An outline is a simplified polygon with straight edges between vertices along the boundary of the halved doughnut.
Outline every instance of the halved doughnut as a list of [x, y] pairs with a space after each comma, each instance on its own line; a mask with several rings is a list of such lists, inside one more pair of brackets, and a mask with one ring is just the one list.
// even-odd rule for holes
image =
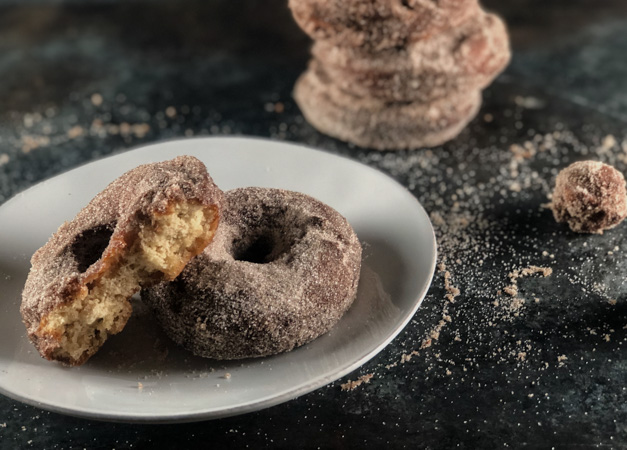
[[43, 357], [70, 365], [81, 365], [100, 348], [109, 336], [123, 329], [132, 312], [130, 297], [142, 287], [176, 277], [191, 258], [200, 253], [213, 238], [219, 221], [222, 193], [209, 176], [203, 163], [194, 157], [182, 156], [169, 161], [139, 166], [118, 178], [93, 199], [72, 221], [64, 223], [45, 245], [34, 254], [31, 260], [32, 267], [23, 290], [21, 312], [29, 337]]

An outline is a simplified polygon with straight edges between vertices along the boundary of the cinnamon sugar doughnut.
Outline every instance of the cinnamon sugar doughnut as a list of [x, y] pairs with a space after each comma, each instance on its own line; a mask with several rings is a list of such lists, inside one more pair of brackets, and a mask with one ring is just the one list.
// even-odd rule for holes
[[320, 131], [326, 134], [362, 147], [386, 150], [437, 146], [457, 136], [461, 131], [476, 114], [481, 104], [481, 95], [479, 90], [456, 93], [428, 104], [422, 104], [414, 102], [388, 102], [374, 98], [356, 96], [336, 87], [330, 80], [322, 68], [318, 66], [317, 70], [309, 70], [300, 77], [295, 86], [294, 97], [307, 121]]
[[233, 359], [265, 356], [287, 351], [311, 341], [333, 327], [352, 303], [356, 295], [361, 263], [361, 248], [358, 238], [346, 220], [332, 208], [307, 195], [278, 189], [260, 188], [243, 188], [226, 192], [224, 213], [216, 237], [203, 253], [192, 260], [175, 281], [161, 283], [142, 292], [142, 298], [152, 309], [168, 335], [177, 343], [199, 356], [221, 359]]
[[564, 222], [568, 224], [571, 230], [580, 233], [592, 233], [603, 234], [604, 231], [615, 227], [627, 217], [627, 194], [624, 175], [612, 166], [596, 161], [580, 161], [572, 164], [559, 172], [557, 177], [551, 205], [554, 217], [557, 222]]
[[218, 224], [222, 194], [208, 175], [205, 166], [196, 158], [185, 156], [164, 162], [144, 165], [125, 173], [94, 198], [72, 221], [64, 223], [45, 245], [34, 254], [31, 260], [32, 266], [22, 294], [21, 313], [30, 339], [43, 357], [70, 365], [81, 365], [100, 348], [108, 336], [122, 331], [131, 313], [130, 297], [142, 286], [176, 277], [191, 258], [201, 252], [212, 239]]
[[328, 41], [329, 44], [350, 47], [362, 47], [369, 50], [379, 50], [407, 45], [407, 43], [423, 39], [442, 30], [456, 27], [465, 21], [480, 9], [477, 0], [361, 0], [289, 0], [289, 6], [297, 23], [312, 39]]
[[358, 96], [368, 96], [391, 101], [409, 101], [428, 102], [470, 89], [483, 89], [505, 68], [510, 58], [509, 41], [505, 25], [497, 16], [490, 14], [478, 14], [459, 27], [433, 36], [429, 39], [413, 42], [406, 47], [389, 49], [373, 53], [358, 48], [335, 46], [325, 41], [317, 41], [312, 48], [314, 71], [320, 63], [332, 82], [341, 88]]

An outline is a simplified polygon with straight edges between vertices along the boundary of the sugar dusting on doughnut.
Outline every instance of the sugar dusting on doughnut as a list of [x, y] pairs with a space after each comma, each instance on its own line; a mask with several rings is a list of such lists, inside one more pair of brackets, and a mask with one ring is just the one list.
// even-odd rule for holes
[[315, 41], [312, 51], [313, 56], [308, 69], [295, 84], [293, 96], [305, 119], [318, 131], [362, 147], [384, 150], [408, 149], [438, 146], [456, 137], [478, 112], [481, 102], [481, 91], [505, 68], [510, 58], [509, 41], [505, 24], [496, 16], [485, 12], [475, 0], [346, 0], [290, 0], [289, 5], [296, 21]]
[[165, 279], [172, 279], [178, 275], [189, 259], [198, 254], [212, 239], [218, 224], [222, 193], [209, 177], [205, 165], [195, 158], [187, 156], [160, 163], [143, 165], [124, 174], [93, 199], [72, 221], [64, 223], [45, 245], [36, 252], [31, 259], [32, 266], [22, 296], [21, 313], [30, 338], [43, 357], [72, 365], [80, 365], [96, 352], [109, 336], [122, 330], [131, 313], [131, 306], [128, 300], [140, 287]]
[[476, 90], [452, 94], [426, 104], [415, 102], [390, 102], [372, 97], [359, 97], [340, 89], [332, 82], [322, 67], [315, 65], [316, 71], [308, 70], [298, 79], [294, 93], [295, 99], [299, 104], [305, 118], [317, 129], [329, 135], [364, 147], [382, 150], [413, 148], [425, 146], [435, 146], [455, 137], [476, 114], [481, 104], [481, 93]]
[[202, 254], [192, 260], [175, 281], [157, 285], [142, 292], [142, 299], [151, 306], [164, 329], [174, 341], [198, 355], [218, 359], [233, 359], [264, 356], [287, 351], [311, 341], [333, 327], [349, 307], [356, 295], [361, 263], [361, 244], [345, 218], [328, 206], [306, 195], [285, 190], [261, 188], [244, 188], [227, 192], [224, 214], [215, 239]]
[[624, 175], [611, 166], [597, 161], [580, 161], [572, 164], [560, 172], [557, 177], [551, 207], [556, 221], [567, 223], [573, 231], [583, 233], [595, 233], [599, 234], [618, 225], [627, 215], [627, 195]]
[[431, 0], [302, 0], [289, 0], [288, 4], [295, 20], [302, 29], [314, 40], [324, 40], [336, 45], [355, 47], [363, 47], [371, 51], [375, 51], [403, 46], [410, 42], [426, 38], [445, 29], [456, 27], [478, 12], [479, 6], [477, 0], [442, 0], [435, 2]]
[[324, 40], [315, 42], [312, 48], [312, 58], [309, 69], [314, 71], [316, 66], [322, 66], [334, 84], [343, 90], [359, 97], [371, 97], [389, 101], [429, 103], [440, 98], [488, 86], [507, 64], [510, 58], [509, 42], [504, 21], [492, 14], [479, 14], [447, 33], [440, 33], [431, 38], [413, 42], [405, 47], [388, 49], [373, 54], [360, 47], [335, 46]]

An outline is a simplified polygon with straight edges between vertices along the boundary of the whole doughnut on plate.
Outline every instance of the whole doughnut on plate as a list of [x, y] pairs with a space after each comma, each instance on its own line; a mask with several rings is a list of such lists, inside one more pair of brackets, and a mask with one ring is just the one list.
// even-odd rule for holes
[[162, 280], [175, 278], [191, 258], [201, 252], [212, 239], [218, 224], [222, 193], [211, 180], [203, 163], [192, 157], [186, 156], [163, 162], [139, 166], [118, 178], [92, 200], [72, 221], [64, 223], [45, 245], [34, 254], [31, 260], [32, 265], [22, 295], [21, 313], [30, 338], [43, 357], [70, 365], [81, 365], [98, 350], [110, 335], [121, 332], [131, 314], [130, 297], [142, 287]]
[[224, 213], [216, 237], [203, 253], [192, 260], [176, 280], [159, 284], [142, 292], [142, 299], [152, 308], [165, 331], [174, 341], [200, 356], [218, 359], [234, 359], [265, 356], [287, 351], [311, 341], [332, 328], [351, 305], [356, 295], [361, 265], [361, 246], [356, 235], [344, 217], [330, 207], [315, 199], [301, 193], [269, 188], [243, 188], [226, 192]]

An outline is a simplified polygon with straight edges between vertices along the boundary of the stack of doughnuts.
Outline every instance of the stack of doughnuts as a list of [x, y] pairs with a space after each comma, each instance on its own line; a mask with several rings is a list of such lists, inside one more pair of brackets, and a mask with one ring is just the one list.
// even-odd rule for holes
[[315, 40], [312, 50], [313, 57], [307, 70], [296, 83], [294, 96], [306, 119], [321, 132], [363, 147], [387, 150], [439, 145], [455, 137], [477, 113], [481, 103], [481, 91], [504, 69], [510, 58], [509, 41], [504, 23], [497, 16], [484, 12], [475, 0], [296, 0], [288, 1], [297, 24]]

